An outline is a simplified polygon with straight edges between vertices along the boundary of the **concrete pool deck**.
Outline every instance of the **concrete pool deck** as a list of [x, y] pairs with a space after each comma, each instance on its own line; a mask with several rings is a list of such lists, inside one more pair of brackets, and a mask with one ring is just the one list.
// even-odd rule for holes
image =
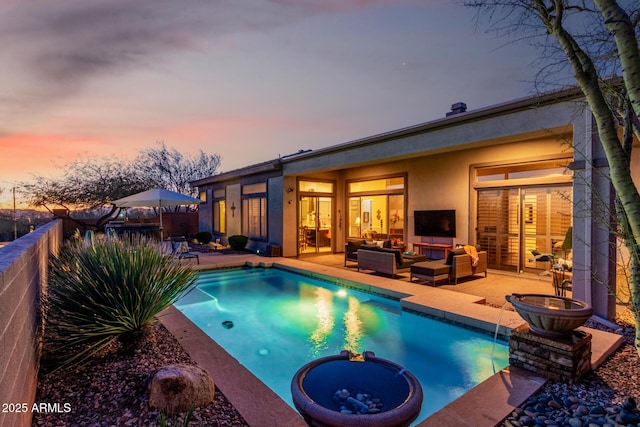
[[[486, 299], [480, 296], [359, 272], [353, 270], [296, 259], [282, 258], [266, 258], [253, 255], [224, 255], [214, 254], [200, 254], [200, 264], [196, 269], [208, 269], [237, 267], [249, 264], [256, 267], [277, 265], [312, 276], [333, 276], [351, 286], [397, 298], [403, 308], [423, 313], [493, 333], [498, 319], [501, 315], [499, 333], [508, 336], [510, 330], [524, 323], [518, 314], [513, 311], [496, 308], [485, 304]], [[183, 347], [199, 365], [208, 371], [219, 389], [252, 427], [289, 426], [307, 426], [299, 414], [176, 309], [172, 306], [159, 316], [162, 323], [178, 340]], [[507, 367], [417, 425], [421, 427], [455, 425], [480, 427], [494, 426], [498, 423], [545, 383], [545, 379], [520, 369]], [[592, 349], [592, 364], [595, 369], [623, 343], [620, 336], [588, 328], [582, 328], [593, 334]], [[503, 279], [499, 281], [505, 295], [509, 293], [509, 279]], [[479, 277], [478, 281], [487, 280]]]

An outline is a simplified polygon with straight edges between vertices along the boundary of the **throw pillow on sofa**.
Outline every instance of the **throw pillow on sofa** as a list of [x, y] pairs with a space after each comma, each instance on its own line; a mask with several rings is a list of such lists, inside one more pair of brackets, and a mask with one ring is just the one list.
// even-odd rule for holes
[[391, 240], [390, 240], [386, 239], [388, 240], [376, 240], [374, 241], [375, 245], [379, 247], [380, 248], [386, 248], [391, 249], [392, 247], [392, 245]]

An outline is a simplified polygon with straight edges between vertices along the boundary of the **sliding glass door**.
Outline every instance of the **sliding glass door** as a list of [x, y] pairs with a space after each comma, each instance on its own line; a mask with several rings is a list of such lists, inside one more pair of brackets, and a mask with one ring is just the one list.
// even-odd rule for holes
[[301, 196], [299, 204], [299, 253], [331, 252], [333, 199], [331, 197]]
[[571, 198], [572, 190], [570, 186], [546, 186], [479, 190], [477, 210], [477, 241], [483, 250], [487, 250], [489, 267], [498, 269], [514, 271], [544, 271], [550, 267], [549, 262], [536, 262], [531, 251], [536, 251], [542, 254], [552, 254], [559, 257], [571, 257], [562, 250], [562, 244], [568, 229], [572, 223], [572, 207]]

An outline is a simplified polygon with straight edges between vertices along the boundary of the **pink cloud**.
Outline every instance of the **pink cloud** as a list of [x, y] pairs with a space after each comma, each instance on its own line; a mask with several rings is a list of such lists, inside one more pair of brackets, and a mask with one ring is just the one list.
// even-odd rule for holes
[[30, 180], [33, 175], [43, 175], [48, 176], [61, 173], [59, 167], [84, 155], [98, 155], [107, 153], [109, 148], [107, 142], [100, 138], [81, 136], [71, 136], [52, 134], [13, 134], [0, 137], [0, 180]]

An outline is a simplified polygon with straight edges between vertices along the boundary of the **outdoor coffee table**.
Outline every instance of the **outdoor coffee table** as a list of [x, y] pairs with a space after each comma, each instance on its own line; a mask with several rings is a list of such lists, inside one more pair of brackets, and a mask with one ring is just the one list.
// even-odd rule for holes
[[410, 266], [410, 281], [413, 281], [414, 276], [425, 279], [433, 284], [438, 281], [447, 279], [448, 281], [450, 266], [441, 261], [425, 261], [423, 262], [418, 262]]

